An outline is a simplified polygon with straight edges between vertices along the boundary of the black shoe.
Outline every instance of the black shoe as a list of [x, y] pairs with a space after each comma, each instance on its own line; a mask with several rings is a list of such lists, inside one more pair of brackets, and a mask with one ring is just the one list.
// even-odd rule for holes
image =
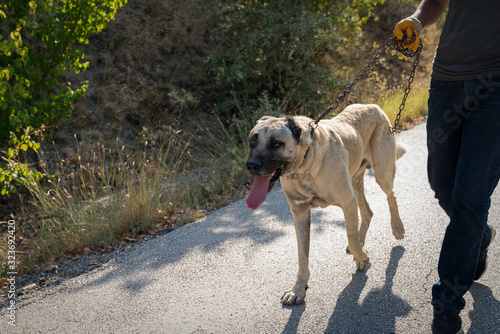
[[487, 268], [488, 264], [488, 260], [487, 251], [489, 247], [494, 239], [496, 235], [496, 231], [492, 226], [488, 225], [488, 226], [491, 230], [491, 237], [490, 242], [487, 248], [480, 255], [479, 260], [477, 264], [474, 280], [476, 280], [480, 279], [485, 272]]
[[434, 307], [434, 316], [432, 326], [432, 334], [462, 334], [464, 333], [461, 327], [462, 321], [459, 315], [459, 311], [445, 309]]

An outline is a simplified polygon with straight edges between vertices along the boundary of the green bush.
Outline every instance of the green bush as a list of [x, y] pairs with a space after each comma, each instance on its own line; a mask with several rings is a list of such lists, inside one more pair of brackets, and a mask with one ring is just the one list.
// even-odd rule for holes
[[288, 111], [296, 110], [317, 102], [324, 102], [328, 100], [327, 92], [335, 90], [340, 84], [328, 67], [337, 59], [343, 45], [352, 45], [361, 35], [361, 26], [370, 14], [370, 9], [380, 1], [352, 1], [347, 0], [321, 1], [273, 0], [269, 1], [239, 0], [225, 6], [216, 17], [219, 22], [219, 30], [234, 43], [227, 52], [211, 55], [206, 61], [217, 81], [216, 96], [218, 110], [225, 116], [234, 114], [238, 108], [253, 110], [259, 105], [259, 100], [265, 93], [272, 100], [286, 101]]
[[[80, 46], [88, 43], [89, 36], [102, 30], [108, 21], [113, 19], [118, 8], [124, 5], [127, 0], [38, 0], [28, 1], [11, 0], [0, 3], [0, 140], [4, 143], [10, 139], [10, 144], [15, 144], [13, 140], [24, 129], [32, 128], [37, 129], [54, 124], [62, 118], [70, 119], [72, 104], [86, 92], [87, 83], [82, 83], [75, 88], [68, 82], [61, 81], [61, 76], [68, 71], [80, 72], [88, 67], [88, 62], [83, 61], [84, 54]], [[0, 173], [3, 177], [3, 194], [7, 193], [8, 180], [16, 180], [20, 174], [13, 172], [11, 163], [0, 167]], [[7, 153], [9, 159], [17, 156], [19, 146], [15, 145], [14, 150]]]

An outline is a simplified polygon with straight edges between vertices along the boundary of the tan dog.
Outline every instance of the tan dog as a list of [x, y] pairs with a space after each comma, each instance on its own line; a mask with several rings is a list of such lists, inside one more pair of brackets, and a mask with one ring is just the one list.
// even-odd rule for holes
[[[350, 106], [331, 120], [321, 120], [311, 138], [311, 125], [312, 119], [300, 116], [279, 118], [266, 116], [260, 119], [250, 133], [247, 167], [249, 173], [255, 177], [252, 189], [246, 200], [248, 208], [255, 210], [264, 201], [274, 182], [279, 178], [292, 211], [297, 238], [299, 266], [296, 283], [291, 290], [285, 292], [281, 300], [283, 304], [290, 305], [302, 303], [305, 297], [309, 273], [308, 264], [310, 237], [311, 208], [333, 205], [341, 207], [344, 213], [348, 240], [348, 249], [353, 255], [358, 270], [363, 270], [369, 259], [363, 248], [367, 231], [373, 214], [364, 196], [364, 175], [367, 168], [373, 169], [377, 183], [387, 195], [391, 216], [392, 232], [397, 239], [404, 238], [404, 230], [393, 189], [397, 161], [406, 151], [396, 143], [396, 139], [390, 132], [390, 121], [377, 105], [357, 105]], [[358, 231], [358, 206], [362, 217], [361, 226]]]

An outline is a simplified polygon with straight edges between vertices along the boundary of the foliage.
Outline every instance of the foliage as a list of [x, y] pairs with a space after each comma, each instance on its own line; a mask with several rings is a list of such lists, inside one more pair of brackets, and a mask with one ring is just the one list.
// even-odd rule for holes
[[[32, 128], [28, 127], [19, 139], [15, 134], [11, 133], [11, 138], [9, 144], [12, 146], [7, 149], [7, 155], [5, 159], [8, 163], [0, 168], [0, 181], [2, 185], [0, 189], [2, 195], [8, 195], [15, 192], [16, 188], [12, 184], [14, 180], [26, 186], [34, 186], [38, 180], [42, 177], [42, 173], [29, 168], [29, 166], [18, 162], [20, 151], [27, 152], [29, 148], [35, 151], [41, 146], [32, 137]], [[37, 133], [38, 137], [41, 134]]]
[[327, 92], [339, 85], [329, 67], [338, 57], [343, 45], [355, 43], [361, 35], [360, 28], [370, 14], [370, 9], [380, 1], [360, 1], [344, 0], [330, 1], [308, 0], [273, 0], [269, 1], [239, 0], [225, 6], [217, 17], [220, 31], [228, 36], [234, 43], [226, 53], [214, 54], [207, 59], [209, 67], [217, 79], [218, 109], [224, 114], [234, 114], [238, 104], [245, 109], [255, 109], [259, 104], [259, 100], [265, 92], [272, 99], [282, 100], [287, 97], [288, 111], [306, 106], [311, 102], [321, 102], [327, 100]]
[[[89, 36], [102, 30], [108, 21], [113, 18], [118, 8], [124, 5], [127, 0], [49, 0], [36, 0], [28, 1], [10, 0], [0, 3], [0, 140], [5, 141], [9, 138], [13, 138], [24, 129], [37, 129], [54, 124], [61, 119], [71, 117], [71, 107], [86, 91], [87, 83], [82, 83], [79, 88], [72, 88], [71, 83], [60, 80], [61, 76], [68, 71], [80, 72], [88, 67], [88, 62], [83, 61], [84, 54], [80, 46], [88, 43]], [[15, 173], [11, 172], [12, 163], [5, 167], [0, 167], [0, 173], [10, 180], [17, 178]], [[9, 150], [8, 160], [18, 155]], [[21, 140], [21, 148], [25, 143]], [[30, 148], [36, 149], [32, 144]]]

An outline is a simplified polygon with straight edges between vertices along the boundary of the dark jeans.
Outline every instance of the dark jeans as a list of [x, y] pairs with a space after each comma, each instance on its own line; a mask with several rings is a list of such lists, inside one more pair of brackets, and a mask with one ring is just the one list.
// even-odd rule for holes
[[431, 85], [428, 104], [429, 110], [427, 125], [428, 165], [428, 175], [430, 184], [440, 205], [448, 215], [450, 219], [443, 242], [438, 265], [439, 280], [432, 288], [432, 306], [462, 311], [465, 305], [464, 294], [468, 291], [474, 280], [474, 276], [479, 257], [489, 244], [491, 236], [491, 231], [487, 224], [488, 211], [490, 206], [490, 198], [498, 182], [500, 174], [500, 78], [480, 78], [476, 80], [458, 81], [443, 81], [431, 80]]

